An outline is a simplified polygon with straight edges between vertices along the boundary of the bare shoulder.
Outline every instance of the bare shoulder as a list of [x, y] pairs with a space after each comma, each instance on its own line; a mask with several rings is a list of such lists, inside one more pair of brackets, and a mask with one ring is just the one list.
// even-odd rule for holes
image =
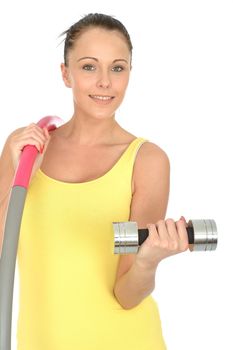
[[[141, 145], [136, 158], [134, 168], [134, 189], [131, 204], [129, 221], [133, 221], [137, 222], [139, 228], [146, 227], [147, 223], [155, 222], [164, 216], [166, 210], [169, 190], [169, 178], [170, 168], [169, 159], [165, 151], [157, 145], [151, 142], [146, 142]], [[129, 270], [135, 261], [137, 256], [136, 254], [120, 255], [116, 276], [115, 287], [117, 287], [117, 282], [123, 274], [124, 275]], [[117, 288], [114, 288], [115, 295], [117, 295]]]
[[156, 173], [159, 177], [170, 173], [170, 163], [169, 158], [166, 152], [160, 147], [156, 144], [151, 142], [146, 142], [142, 144], [139, 150], [135, 161], [134, 182], [135, 190], [137, 189], [137, 185], [143, 184], [146, 179], [151, 176], [155, 176]]
[[12, 131], [10, 135], [9, 136], [17, 134], [23, 130], [25, 129], [25, 125], [24, 127], [20, 127]]
[[24, 127], [20, 127], [14, 130], [8, 135], [7, 140], [8, 141], [10, 137], [16, 135], [25, 129], [25, 125]]
[[5, 144], [3, 146], [0, 157], [1, 161], [4, 158], [9, 156], [9, 146], [10, 138], [15, 135], [16, 135], [24, 129], [26, 127], [21, 127], [19, 128], [18, 128], [14, 130], [10, 133], [6, 139]]
[[16, 135], [22, 131], [25, 127], [21, 127], [21, 128], [16, 129], [9, 134], [2, 149], [0, 153], [0, 168], [5, 170], [4, 171], [0, 173], [0, 177], [3, 176], [6, 178], [6, 170], [7, 168], [9, 172], [9, 176], [14, 173], [13, 165], [12, 165], [10, 161], [11, 157], [10, 150], [10, 140], [12, 136]]
[[169, 162], [169, 159], [167, 153], [160, 147], [156, 144], [148, 141], [149, 142], [146, 142], [141, 146], [140, 151], [138, 155], [138, 157], [142, 162], [143, 160], [146, 162], [150, 161], [154, 161], [158, 162], [160, 161], [165, 162]]

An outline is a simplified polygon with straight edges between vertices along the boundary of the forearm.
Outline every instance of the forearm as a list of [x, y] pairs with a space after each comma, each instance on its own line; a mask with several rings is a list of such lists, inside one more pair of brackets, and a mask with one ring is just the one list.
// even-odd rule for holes
[[114, 294], [116, 298], [121, 305], [124, 309], [128, 309], [132, 308], [136, 306], [145, 298], [152, 293], [155, 287], [155, 279], [156, 271], [157, 267], [147, 268], [141, 265], [136, 259], [131, 267], [128, 272], [121, 276], [115, 284], [114, 290]]

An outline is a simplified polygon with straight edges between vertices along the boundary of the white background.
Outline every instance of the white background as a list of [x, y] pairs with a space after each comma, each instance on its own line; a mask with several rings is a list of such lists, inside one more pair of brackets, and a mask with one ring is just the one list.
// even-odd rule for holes
[[[171, 188], [167, 216], [178, 220], [182, 214], [187, 219], [214, 218], [218, 226], [219, 238], [218, 249], [214, 252], [184, 253], [162, 261], [156, 274], [156, 287], [153, 295], [159, 306], [164, 336], [169, 350], [202, 350], [233, 349], [232, 331], [233, 291], [231, 284], [232, 246], [232, 156], [233, 144], [230, 123], [233, 112], [233, 49], [233, 6], [232, 1], [197, 0], [193, 1], [182, 0], [129, 2], [123, 1], [49, 1], [8, 1], [0, 4], [0, 28], [1, 62], [0, 145], [1, 150], [7, 136], [15, 129], [37, 121], [45, 115], [58, 115], [66, 121], [71, 117], [73, 109], [71, 90], [66, 88], [62, 81], [59, 66], [63, 59], [63, 45], [57, 46], [63, 40], [57, 36], [88, 12], [101, 12], [115, 16], [124, 23], [130, 33], [133, 44], [133, 69], [126, 97], [116, 116], [121, 126], [135, 135], [144, 137], [157, 144], [167, 152], [171, 163]], [[18, 277], [16, 273], [12, 338], [13, 349], [16, 349], [16, 332]]]

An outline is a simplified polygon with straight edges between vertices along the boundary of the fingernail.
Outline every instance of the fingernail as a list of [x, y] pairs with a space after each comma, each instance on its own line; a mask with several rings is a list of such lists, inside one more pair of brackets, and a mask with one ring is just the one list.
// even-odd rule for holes
[[181, 216], [180, 219], [181, 220], [185, 221], [186, 222], [185, 218], [183, 217], [185, 216]]
[[44, 146], [40, 147], [40, 152], [42, 155], [44, 148]]

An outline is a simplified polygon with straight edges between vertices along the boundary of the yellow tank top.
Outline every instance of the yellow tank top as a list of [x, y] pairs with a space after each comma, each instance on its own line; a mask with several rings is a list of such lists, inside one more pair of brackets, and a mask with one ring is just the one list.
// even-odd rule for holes
[[21, 224], [17, 261], [19, 276], [19, 312], [17, 330], [17, 350], [166, 350], [163, 338], [160, 318], [157, 304], [151, 295], [145, 298], [140, 304], [129, 310], [123, 309], [114, 296], [113, 289], [120, 255], [115, 255], [113, 251], [114, 240], [112, 222], [129, 221], [132, 194], [131, 183], [134, 163], [138, 149], [146, 140], [140, 137], [132, 141], [113, 167], [106, 173], [97, 179], [81, 183], [69, 183], [56, 180], [48, 176], [39, 169], [34, 176], [29, 187]]

